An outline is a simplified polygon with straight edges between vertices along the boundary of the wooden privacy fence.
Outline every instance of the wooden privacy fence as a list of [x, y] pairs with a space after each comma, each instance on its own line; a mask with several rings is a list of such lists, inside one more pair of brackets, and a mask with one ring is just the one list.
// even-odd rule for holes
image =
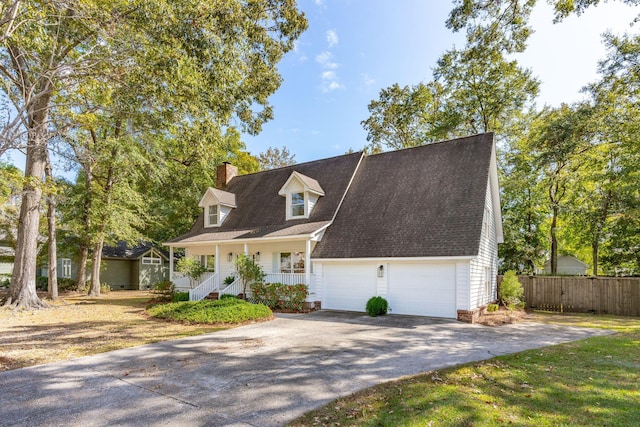
[[[556, 311], [605, 313], [628, 316], [640, 316], [640, 278], [594, 277], [548, 276], [517, 276], [524, 287], [524, 298], [528, 307], [545, 310]], [[498, 276], [501, 283], [502, 276]]]

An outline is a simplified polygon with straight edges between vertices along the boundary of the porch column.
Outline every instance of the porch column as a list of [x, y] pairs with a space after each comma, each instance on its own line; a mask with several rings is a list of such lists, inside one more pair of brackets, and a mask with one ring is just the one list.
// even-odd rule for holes
[[310, 291], [311, 285], [311, 259], [310, 255], [311, 249], [311, 240], [307, 238], [306, 242], [305, 259], [305, 281], [307, 286], [309, 287], [309, 291]]
[[215, 249], [215, 264], [214, 268], [215, 270], [214, 274], [217, 275], [217, 279], [214, 285], [217, 289], [220, 282], [220, 253], [219, 246], [220, 245], [216, 244]]
[[244, 245], [244, 255], [248, 257], [249, 256], [249, 252], [248, 245], [246, 242]]
[[169, 246], [169, 281], [172, 281], [173, 279], [173, 271], [174, 267], [173, 262], [174, 253], [173, 250], [173, 246]]

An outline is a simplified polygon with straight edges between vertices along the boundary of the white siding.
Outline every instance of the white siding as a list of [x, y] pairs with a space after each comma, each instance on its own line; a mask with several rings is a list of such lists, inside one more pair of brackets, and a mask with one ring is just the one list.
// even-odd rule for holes
[[221, 225], [232, 210], [233, 208], [227, 206], [221, 205], [219, 205], [219, 218], [218, 222], [220, 226]]
[[310, 215], [316, 203], [319, 198], [318, 196], [310, 193], [306, 193], [308, 194], [308, 215]]
[[[496, 284], [497, 266], [498, 255], [497, 250], [497, 241], [492, 200], [491, 187], [488, 181], [485, 202], [485, 209], [478, 257], [470, 262], [470, 310], [484, 305], [497, 299], [497, 288]], [[485, 277], [487, 273], [486, 267], [488, 267], [489, 281], [489, 293], [487, 294], [485, 286]]]
[[456, 310], [470, 310], [470, 261], [460, 261], [456, 263]]

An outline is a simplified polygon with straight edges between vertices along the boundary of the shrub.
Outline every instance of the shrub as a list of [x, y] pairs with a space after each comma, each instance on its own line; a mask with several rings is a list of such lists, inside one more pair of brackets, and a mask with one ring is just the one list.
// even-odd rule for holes
[[388, 302], [383, 297], [377, 296], [369, 299], [366, 305], [366, 311], [370, 316], [374, 317], [379, 315], [383, 315], [387, 314], [388, 308]]
[[100, 285], [100, 292], [103, 293], [109, 293], [111, 290], [110, 284], [104, 283]]
[[234, 324], [254, 320], [267, 319], [271, 318], [272, 314], [271, 310], [267, 307], [261, 304], [252, 304], [246, 301], [235, 298], [227, 298], [215, 301], [205, 300], [194, 302], [180, 302], [157, 305], [148, 309], [148, 313], [153, 317], [177, 321], [193, 323], [220, 324]]
[[0, 287], [9, 287], [10, 285], [11, 279], [11, 275], [6, 275], [2, 274], [4, 275], [0, 275]]
[[185, 275], [189, 278], [190, 282], [192, 288], [198, 285], [199, 278], [208, 270], [205, 266], [198, 261], [192, 258], [188, 257], [184, 257], [177, 261], [176, 270], [181, 273]]
[[505, 273], [499, 288], [498, 296], [503, 305], [510, 307], [521, 305], [525, 302], [522, 299], [524, 292], [523, 288], [516, 275], [515, 271], [510, 270]]
[[175, 293], [175, 285], [170, 281], [161, 281], [156, 283], [155, 283], [153, 288], [154, 290], [153, 292], [160, 298], [168, 300], [172, 300]]
[[498, 304], [488, 304], [486, 309], [488, 313], [489, 312], [495, 312], [497, 311], [499, 307]]
[[39, 277], [36, 277], [36, 288], [39, 290], [47, 290], [48, 288], [48, 277], [41, 276], [37, 276]]
[[219, 299], [237, 299], [238, 299], [235, 295], [229, 294], [224, 294], [219, 297]]
[[232, 276], [227, 276], [224, 280], [224, 284], [229, 285], [233, 283], [236, 279], [235, 277], [231, 275]]
[[77, 290], [77, 284], [75, 280], [70, 278], [58, 278], [57, 282], [58, 284], [58, 290], [61, 291], [68, 291]]
[[251, 287], [253, 298], [256, 302], [263, 304], [273, 309], [284, 309], [296, 311], [302, 311], [308, 295], [308, 288], [305, 284], [287, 285], [280, 283], [253, 283]]
[[189, 292], [175, 292], [172, 299], [173, 302], [189, 301]]

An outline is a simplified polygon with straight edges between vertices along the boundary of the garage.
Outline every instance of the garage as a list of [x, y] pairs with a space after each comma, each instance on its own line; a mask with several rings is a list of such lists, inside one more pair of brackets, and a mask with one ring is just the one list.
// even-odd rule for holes
[[349, 264], [324, 264], [323, 269], [323, 293], [324, 297], [323, 308], [338, 310], [357, 311], [361, 312], [365, 311], [366, 302], [372, 297], [376, 295], [376, 270], [375, 266], [363, 264]]
[[388, 273], [388, 301], [393, 314], [401, 314], [452, 318], [456, 318], [456, 306], [455, 297], [456, 293], [455, 282], [455, 264], [441, 264], [433, 265], [402, 263], [389, 264]]

